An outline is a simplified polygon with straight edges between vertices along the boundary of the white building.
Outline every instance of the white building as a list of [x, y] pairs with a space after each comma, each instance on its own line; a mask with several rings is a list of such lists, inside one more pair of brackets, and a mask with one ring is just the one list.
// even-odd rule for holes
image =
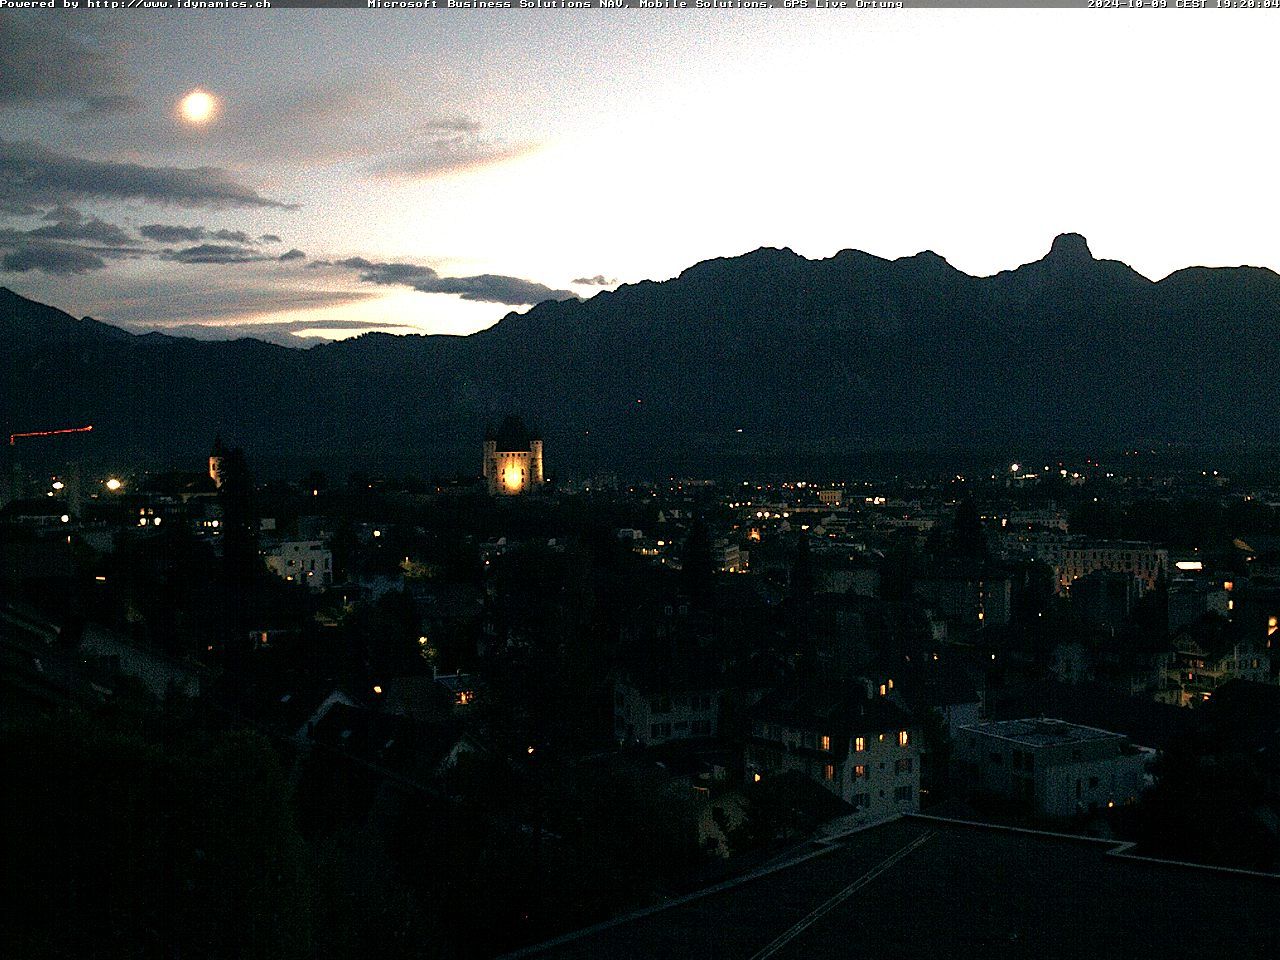
[[332, 585], [332, 552], [323, 541], [303, 540], [299, 541], [282, 541], [264, 548], [263, 555], [268, 567], [272, 572], [286, 581], [304, 584], [314, 591], [320, 591]]
[[775, 695], [762, 702], [753, 713], [751, 737], [747, 745], [746, 768], [749, 779], [758, 780], [787, 773], [799, 773], [815, 781], [845, 801], [870, 822], [919, 810], [920, 780], [919, 734], [909, 715], [885, 698], [868, 698], [860, 688], [847, 697], [808, 691]]
[[742, 571], [745, 565], [739, 546], [734, 542], [727, 540], [718, 540], [714, 545], [712, 551], [713, 562], [719, 572], [730, 573], [737, 573]]
[[675, 740], [710, 738], [718, 735], [718, 721], [722, 691], [714, 688], [642, 689], [638, 683], [620, 677], [614, 684], [614, 703], [615, 737], [621, 742], [651, 746]]
[[959, 727], [954, 736], [954, 758], [970, 793], [1006, 796], [1042, 816], [1059, 819], [1135, 801], [1144, 787], [1149, 751], [1133, 746], [1125, 735], [1050, 719], [1025, 719], [987, 722]]

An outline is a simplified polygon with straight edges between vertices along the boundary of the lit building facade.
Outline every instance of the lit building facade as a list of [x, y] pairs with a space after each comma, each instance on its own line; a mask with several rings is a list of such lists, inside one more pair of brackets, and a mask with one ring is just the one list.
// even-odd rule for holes
[[753, 713], [751, 735], [747, 744], [745, 762], [748, 777], [756, 781], [783, 774], [800, 774], [814, 781], [852, 806], [865, 820], [876, 821], [919, 810], [921, 768], [918, 729], [908, 713], [883, 697], [864, 697], [859, 690], [849, 697], [825, 695], [817, 691], [776, 695], [763, 701]]
[[1162, 688], [1156, 696], [1158, 700], [1185, 707], [1208, 701], [1219, 686], [1233, 680], [1245, 680], [1260, 683], [1270, 682], [1271, 660], [1264, 641], [1253, 636], [1236, 634], [1225, 627], [1225, 621], [1217, 621], [1224, 625], [1219, 631], [1195, 630], [1193, 624], [1179, 631], [1173, 638], [1173, 650], [1162, 658]]
[[487, 430], [483, 451], [483, 475], [489, 495], [511, 496], [537, 492], [545, 482], [543, 459], [543, 441], [516, 416], [508, 416], [499, 428]]
[[1056, 591], [1060, 594], [1069, 593], [1074, 583], [1096, 571], [1106, 571], [1131, 575], [1138, 581], [1143, 592], [1153, 589], [1168, 569], [1168, 551], [1153, 544], [1141, 542], [1093, 541], [1070, 538], [1038, 540], [1029, 543], [1030, 553], [1054, 568]]
[[263, 554], [266, 564], [272, 573], [289, 582], [303, 584], [313, 591], [320, 591], [332, 585], [333, 576], [332, 551], [321, 541], [284, 541], [265, 548]]

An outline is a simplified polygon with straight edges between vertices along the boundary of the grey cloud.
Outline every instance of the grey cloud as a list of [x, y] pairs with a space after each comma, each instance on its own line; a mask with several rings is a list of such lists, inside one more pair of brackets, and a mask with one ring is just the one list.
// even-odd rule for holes
[[[94, 39], [92, 26], [84, 24], [85, 18], [25, 16], [0, 13], [0, 35], [5, 39], [0, 45], [0, 104], [28, 106], [80, 104], [79, 115], [114, 114], [136, 108], [137, 102], [131, 94], [133, 84], [121, 51]], [[73, 23], [76, 27], [74, 33], [67, 28]]]
[[366, 283], [407, 286], [420, 292], [454, 294], [466, 300], [514, 305], [534, 304], [547, 300], [577, 299], [576, 294], [566, 290], [555, 290], [540, 283], [519, 278], [488, 274], [468, 277], [442, 277], [432, 268], [414, 264], [392, 263], [375, 263], [359, 257], [336, 261], [334, 265], [361, 270], [360, 280]]
[[[174, 271], [140, 287], [133, 279], [112, 276], [110, 272], [101, 275], [102, 299], [90, 304], [86, 311], [97, 317], [110, 319], [136, 332], [155, 330], [170, 332], [173, 323], [182, 322], [198, 324], [217, 323], [226, 326], [244, 322], [236, 318], [290, 310], [308, 310], [365, 302], [377, 296], [373, 291], [296, 288], [274, 284], [266, 285], [250, 271], [228, 271], [228, 283], [219, 288], [217, 297], [210, 297], [207, 281], [182, 271]], [[155, 302], [163, 302], [166, 323], [155, 323]], [[334, 326], [328, 319], [311, 325]], [[239, 283], [242, 278], [250, 281], [246, 286]]]
[[[153, 224], [140, 227], [138, 233], [149, 239], [165, 243], [176, 243], [183, 242], [194, 243], [206, 238], [244, 246], [254, 245], [263, 241], [263, 237], [255, 238], [245, 231], [226, 229], [210, 230], [203, 226], [191, 226]], [[279, 242], [279, 238], [272, 235], [262, 235], [266, 237], [274, 237], [274, 242]]]
[[0, 226], [0, 250], [4, 250], [3, 269], [13, 272], [41, 271], [53, 275], [81, 274], [106, 267], [106, 260], [135, 256], [143, 251], [133, 245], [130, 236], [120, 228], [96, 218], [86, 218], [76, 210], [66, 208], [56, 211], [63, 219], [28, 230]]
[[590, 286], [611, 286], [619, 282], [614, 278], [607, 278], [599, 274], [593, 277], [583, 277], [572, 280], [574, 284]]
[[188, 248], [167, 252], [166, 259], [186, 264], [238, 264], [264, 260], [263, 255], [253, 250], [240, 246], [220, 244], [202, 244]]
[[498, 139], [484, 136], [482, 124], [466, 116], [448, 116], [426, 122], [415, 131], [412, 140], [395, 155], [376, 166], [375, 175], [393, 178], [426, 178], [483, 167], [528, 154], [538, 148], [532, 144], [507, 144]]
[[111, 247], [123, 247], [132, 244], [132, 238], [120, 227], [103, 221], [95, 217], [87, 220], [77, 213], [76, 218], [63, 220], [24, 232], [27, 237], [57, 240], [75, 240], [88, 241]]
[[[548, 300], [577, 299], [577, 295], [568, 290], [555, 290], [536, 282], [517, 278], [488, 274], [470, 277], [452, 278], [440, 278], [431, 292], [456, 293], [466, 300], [514, 305], [533, 304]], [[415, 289], [423, 290], [423, 286], [415, 285]]]
[[466, 116], [454, 115], [429, 121], [422, 125], [421, 130], [429, 135], [436, 134], [471, 134], [478, 133], [481, 128], [480, 123]]
[[188, 323], [166, 326], [160, 331], [166, 334], [201, 340], [226, 340], [250, 338], [289, 347], [304, 347], [330, 342], [328, 338], [317, 336], [299, 336], [298, 331], [318, 328], [339, 331], [400, 330], [408, 332], [421, 332], [412, 325], [400, 323], [383, 323], [371, 324], [366, 321], [334, 319], [328, 320], [260, 323], [256, 322], [238, 323]]
[[142, 237], [163, 243], [175, 243], [188, 242], [193, 243], [205, 237], [205, 229], [200, 226], [191, 227], [175, 225], [151, 224], [142, 226], [137, 230]]
[[0, 203], [27, 204], [57, 204], [85, 197], [137, 199], [188, 207], [261, 207], [295, 209], [290, 205], [267, 198], [237, 180], [225, 170], [209, 167], [194, 168], [152, 167], [139, 164], [90, 160], [65, 154], [29, 141], [20, 142], [0, 140]]
[[280, 236], [272, 234], [262, 234], [257, 238], [260, 243], [281, 243], [282, 241]]
[[339, 261], [337, 265], [360, 268], [364, 271], [361, 276], [361, 281], [384, 285], [398, 285], [415, 286], [419, 284], [430, 284], [438, 281], [439, 275], [434, 269], [419, 265], [399, 263], [372, 263], [362, 258], [351, 258], [344, 261]]
[[42, 215], [41, 219], [46, 221], [67, 222], [81, 222], [84, 218], [84, 214], [74, 208], [63, 205], [59, 205], [47, 211]]
[[223, 229], [219, 229], [209, 234], [212, 238], [232, 243], [245, 245], [252, 244], [256, 242], [250, 235], [243, 231]]
[[83, 100], [83, 106], [72, 114], [75, 119], [86, 119], [102, 117], [109, 117], [141, 110], [142, 102], [134, 96], [117, 94], [118, 95], [90, 96]]
[[448, 174], [474, 170], [531, 154], [539, 148], [536, 144], [501, 145], [472, 142], [469, 138], [459, 137], [425, 144], [379, 164], [372, 171], [375, 176], [396, 179], [427, 179]]
[[281, 262], [286, 262], [301, 259], [305, 259], [305, 254], [301, 249], [294, 248], [282, 254], [277, 259]]
[[95, 253], [73, 244], [45, 241], [34, 241], [14, 247], [0, 259], [0, 270], [20, 273], [37, 270], [56, 275], [67, 275], [80, 274], [104, 268], [106, 262]]

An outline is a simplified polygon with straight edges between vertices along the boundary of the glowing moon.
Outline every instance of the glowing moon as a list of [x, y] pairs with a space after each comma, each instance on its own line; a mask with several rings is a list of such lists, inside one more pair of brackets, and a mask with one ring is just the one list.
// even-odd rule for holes
[[212, 120], [218, 111], [218, 101], [212, 94], [200, 89], [195, 89], [184, 96], [178, 105], [180, 115], [186, 122], [196, 125], [202, 125]]

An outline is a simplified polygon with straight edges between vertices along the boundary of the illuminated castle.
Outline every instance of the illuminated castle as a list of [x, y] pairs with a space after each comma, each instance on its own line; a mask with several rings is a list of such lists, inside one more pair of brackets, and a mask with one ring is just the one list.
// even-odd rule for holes
[[209, 475], [218, 489], [222, 487], [225, 474], [225, 465], [230, 453], [224, 444], [220, 434], [215, 437], [213, 446], [208, 460], [209, 468]]
[[543, 441], [516, 416], [507, 416], [497, 430], [491, 427], [487, 430], [484, 446], [483, 475], [490, 495], [516, 495], [537, 491], [544, 484], [543, 457]]

